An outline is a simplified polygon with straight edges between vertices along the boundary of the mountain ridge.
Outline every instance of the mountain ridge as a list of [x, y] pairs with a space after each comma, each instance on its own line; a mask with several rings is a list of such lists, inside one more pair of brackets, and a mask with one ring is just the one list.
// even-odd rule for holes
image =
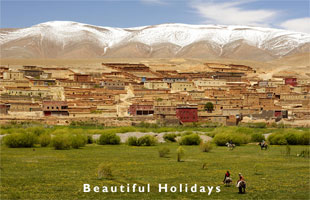
[[249, 58], [253, 60], [267, 61], [289, 55], [300, 53], [310, 52], [310, 34], [283, 30], [279, 29], [232, 25], [228, 26], [224, 25], [192, 25], [175, 23], [136, 27], [130, 28], [118, 28], [98, 26], [68, 21], [51, 21], [32, 26], [28, 28], [14, 29], [0, 29], [1, 58], [73, 58], [77, 57], [84, 58], [117, 57], [143, 57], [147, 58], [156, 57], [167, 57], [220, 58]]

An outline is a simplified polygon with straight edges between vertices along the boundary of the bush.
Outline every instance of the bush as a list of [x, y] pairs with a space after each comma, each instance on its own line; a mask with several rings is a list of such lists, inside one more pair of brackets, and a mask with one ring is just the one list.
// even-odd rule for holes
[[72, 148], [79, 149], [77, 148], [84, 147], [86, 145], [87, 141], [87, 137], [83, 135], [71, 135], [71, 144]]
[[111, 145], [115, 145], [120, 144], [120, 137], [118, 136], [114, 133], [105, 133], [101, 134], [101, 135], [99, 139], [99, 144], [102, 145], [106, 145], [110, 144]]
[[138, 141], [137, 137], [133, 136], [132, 136], [128, 138], [126, 143], [130, 146], [138, 146]]
[[38, 137], [33, 133], [21, 132], [23, 133], [14, 133], [10, 135], [5, 136], [4, 139], [4, 144], [11, 148], [31, 147], [33, 147], [38, 141]]
[[62, 135], [59, 134], [59, 135], [54, 136], [52, 139], [51, 143], [54, 148], [54, 149], [59, 150], [63, 150], [70, 149], [72, 144], [72, 139], [71, 141], [70, 135], [66, 134]]
[[42, 134], [39, 136], [39, 140], [41, 147], [47, 147], [51, 142], [51, 136], [52, 135], [48, 134], [44, 133], [46, 134]]
[[138, 146], [153, 146], [157, 144], [157, 140], [154, 136], [146, 135], [144, 136], [143, 136], [139, 138], [138, 139], [137, 144], [138, 142]]
[[310, 145], [310, 132], [309, 131], [305, 131], [305, 132], [301, 134], [300, 140], [301, 144], [306, 145]]
[[190, 135], [186, 135], [181, 137], [179, 144], [182, 145], [199, 145], [201, 141], [201, 138], [196, 134], [192, 134]]
[[144, 136], [143, 136], [139, 138], [138, 138], [134, 136], [128, 138], [126, 143], [130, 146], [153, 146], [157, 144], [157, 140], [154, 136], [146, 135]]
[[176, 139], [174, 139], [178, 136], [174, 133], [168, 133], [170, 134], [165, 134], [163, 137], [165, 141], [170, 142], [176, 142]]
[[170, 149], [167, 147], [161, 147], [161, 149], [160, 147], [158, 151], [159, 153], [159, 157], [165, 157], [170, 153]]
[[97, 170], [98, 175], [98, 179], [106, 178], [107, 179], [111, 179], [113, 177], [112, 174], [111, 166], [108, 164], [101, 163], [98, 167], [98, 172]]
[[184, 149], [180, 146], [177, 150], [177, 161], [180, 162], [181, 162], [182, 158], [184, 157], [185, 153]]
[[264, 122], [260, 122], [256, 123], [246, 123], [241, 125], [252, 128], [266, 128], [267, 126], [268, 125]]
[[231, 133], [218, 133], [220, 134], [216, 134], [213, 140], [214, 141], [216, 145], [221, 146], [225, 146], [227, 142], [231, 141], [230, 140], [236, 145], [247, 144], [250, 140], [250, 136], [245, 134]]
[[265, 138], [263, 134], [257, 133], [255, 133], [251, 135], [251, 141], [254, 142], [262, 142], [260, 141], [265, 140]]
[[32, 127], [25, 129], [28, 131], [26, 132], [31, 132], [38, 136], [40, 136], [42, 134], [46, 133], [46, 129], [44, 127], [38, 126], [36, 127]]
[[280, 133], [272, 133], [272, 134], [267, 137], [269, 138], [267, 138], [270, 143], [270, 144], [275, 145], [286, 145], [287, 143], [287, 142], [284, 135]]
[[301, 134], [298, 134], [290, 132], [291, 133], [286, 133], [284, 136], [286, 140], [289, 145], [295, 145], [300, 144], [300, 139], [299, 139]]
[[202, 152], [210, 152], [211, 151], [213, 147], [211, 141], [207, 141], [209, 142], [201, 142], [200, 144], [200, 148]]

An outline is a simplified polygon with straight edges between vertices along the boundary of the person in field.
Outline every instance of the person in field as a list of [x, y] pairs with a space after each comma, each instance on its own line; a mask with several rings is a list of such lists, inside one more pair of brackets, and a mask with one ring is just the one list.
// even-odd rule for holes
[[244, 178], [240, 172], [239, 174], [239, 180], [237, 182], [237, 186], [239, 190], [239, 192], [240, 194], [245, 193], [246, 185], [245, 179]]
[[230, 178], [230, 173], [228, 170], [225, 174], [225, 176], [223, 181], [224, 185], [225, 183], [227, 187], [232, 181], [231, 176]]

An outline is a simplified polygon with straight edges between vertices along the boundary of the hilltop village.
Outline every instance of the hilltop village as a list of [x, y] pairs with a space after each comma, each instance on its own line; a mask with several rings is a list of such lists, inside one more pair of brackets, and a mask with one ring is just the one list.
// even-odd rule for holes
[[18, 69], [2, 66], [0, 68], [0, 123], [15, 121], [33, 120], [51, 124], [60, 124], [65, 125], [74, 122], [91, 122], [100, 123], [109, 126], [117, 126], [130, 125], [144, 121], [151, 122], [158, 122], [166, 124], [180, 124], [198, 122], [205, 122], [226, 125], [236, 125], [245, 120], [270, 122], [287, 121], [308, 121], [310, 117], [310, 80], [286, 76], [274, 76], [269, 79], [261, 79], [253, 68], [244, 65], [205, 63], [205, 72], [181, 72], [177, 70], [155, 70], [149, 66], [139, 63], [102, 63], [103, 68], [109, 69], [109, 72], [100, 73], [96, 72], [83, 73], [75, 71], [69, 68], [61, 67], [22, 66]]

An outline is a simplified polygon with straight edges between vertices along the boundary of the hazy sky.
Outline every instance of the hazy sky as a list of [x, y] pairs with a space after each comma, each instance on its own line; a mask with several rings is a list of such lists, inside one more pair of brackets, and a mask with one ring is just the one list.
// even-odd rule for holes
[[279, 28], [310, 33], [310, 0], [241, 0], [237, 1], [221, 0], [123, 0], [90, 0], [76, 1], [72, 0], [66, 1], [54, 0], [56, 1], [38, 0], [33, 1], [21, 0], [17, 1], [13, 0], [0, 0], [1, 4], [1, 28], [27, 27], [44, 22], [57, 20], [82, 22], [94, 25], [118, 27], [130, 27], [168, 23], [207, 24], [240, 25], [246, 25], [270, 27]]

